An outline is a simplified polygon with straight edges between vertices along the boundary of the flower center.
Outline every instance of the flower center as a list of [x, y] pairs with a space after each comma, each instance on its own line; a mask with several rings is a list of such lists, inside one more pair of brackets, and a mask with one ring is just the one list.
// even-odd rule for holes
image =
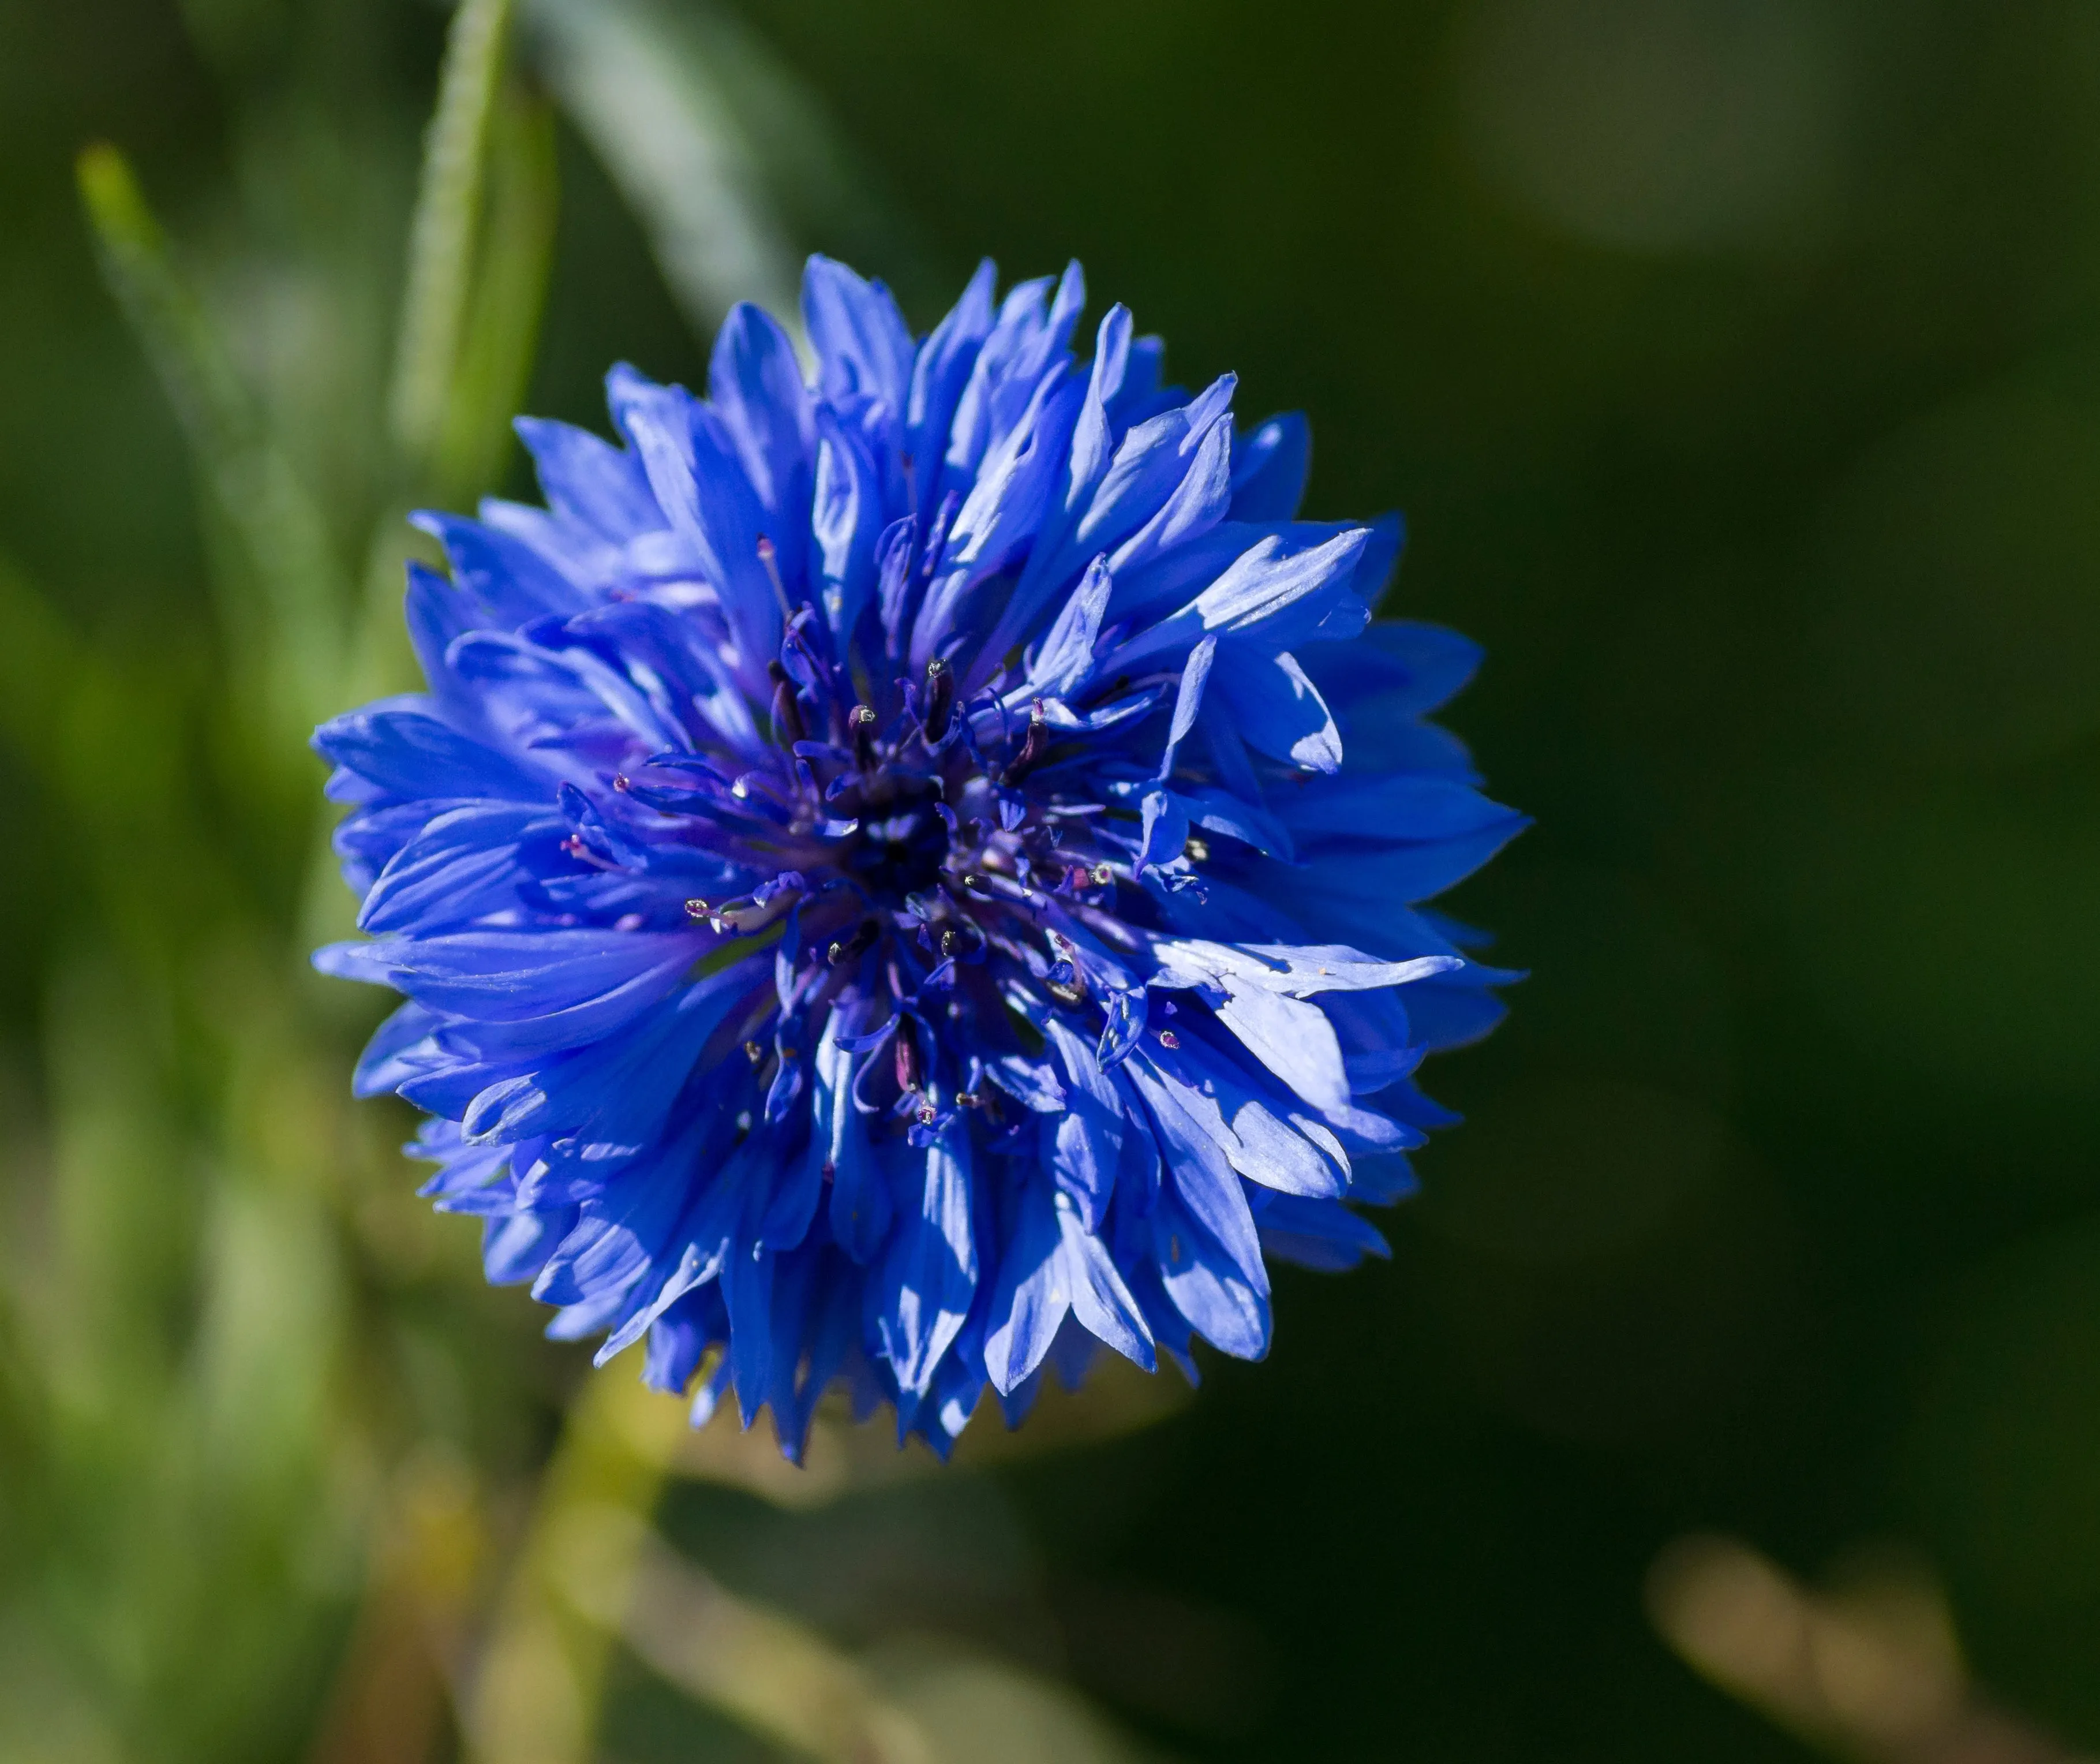
[[842, 857], [841, 868], [854, 877], [876, 904], [900, 908], [907, 897], [932, 889], [941, 878], [951, 848], [948, 829], [934, 807], [941, 799], [940, 786], [932, 780], [905, 780], [899, 784], [894, 800], [870, 809], [863, 816], [861, 829]]

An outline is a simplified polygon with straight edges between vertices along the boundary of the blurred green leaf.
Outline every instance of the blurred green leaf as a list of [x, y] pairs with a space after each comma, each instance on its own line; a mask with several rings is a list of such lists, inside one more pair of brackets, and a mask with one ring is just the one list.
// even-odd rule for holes
[[461, 0], [452, 21], [436, 107], [426, 135], [423, 172], [412, 226], [390, 409], [395, 442], [413, 475], [427, 471], [443, 442], [472, 292], [475, 251], [487, 174], [486, 158], [511, 18], [510, 0]]
[[174, 263], [165, 234], [148, 208], [129, 164], [116, 148], [104, 143], [84, 150], [77, 163], [78, 183], [108, 282], [144, 347], [182, 423], [218, 513], [242, 546], [248, 581], [221, 581], [222, 611], [228, 645], [246, 656], [254, 683], [269, 696], [284, 725], [308, 726], [324, 711], [333, 692], [344, 597], [342, 572], [320, 512], [293, 470], [240, 378], [201, 299]]
[[466, 321], [430, 475], [436, 500], [450, 506], [468, 501], [497, 482], [532, 368], [554, 238], [558, 201], [554, 112], [545, 99], [511, 87], [500, 99], [488, 130], [488, 207], [472, 281]]

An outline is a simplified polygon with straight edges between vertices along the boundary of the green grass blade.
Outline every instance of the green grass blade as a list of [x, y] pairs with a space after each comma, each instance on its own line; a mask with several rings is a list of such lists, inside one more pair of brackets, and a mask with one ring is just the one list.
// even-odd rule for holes
[[286, 725], [301, 731], [330, 708], [341, 644], [343, 574], [320, 510], [299, 481], [240, 376], [199, 295], [178, 268], [128, 162], [115, 148], [99, 144], [83, 151], [77, 165], [79, 186], [107, 281], [143, 347], [177, 413], [223, 521], [240, 542], [249, 581], [220, 583], [229, 643], [249, 655]]
[[545, 75], [646, 228], [666, 281], [696, 328], [709, 330], [736, 300], [752, 299], [794, 325], [801, 262], [773, 206], [758, 149], [731, 104], [721, 69], [712, 65], [696, 8], [676, 8], [654, 0], [527, 0]]
[[436, 500], [450, 506], [466, 502], [499, 482], [513, 437], [511, 422], [525, 396], [532, 367], [553, 253], [558, 197], [553, 109], [544, 98], [507, 88], [492, 118], [488, 152], [488, 201], [456, 370], [431, 475]]
[[511, 15], [510, 0], [461, 0], [451, 25], [437, 104], [426, 135], [422, 176], [412, 228], [390, 411], [395, 443], [413, 478], [428, 471], [443, 440], [469, 307], [490, 135]]

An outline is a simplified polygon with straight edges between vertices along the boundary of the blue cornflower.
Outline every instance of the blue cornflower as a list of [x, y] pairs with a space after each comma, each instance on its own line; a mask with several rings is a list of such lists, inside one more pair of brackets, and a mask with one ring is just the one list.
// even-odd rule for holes
[[482, 1216], [488, 1278], [532, 1284], [560, 1339], [606, 1335], [599, 1360], [645, 1340], [647, 1382], [693, 1398], [696, 1422], [733, 1386], [746, 1426], [766, 1405], [791, 1458], [832, 1385], [946, 1452], [990, 1384], [1017, 1421], [1048, 1364], [1073, 1382], [1102, 1343], [1151, 1370], [1162, 1351], [1193, 1377], [1192, 1339], [1257, 1358], [1270, 1341], [1269, 1258], [1340, 1269], [1386, 1247], [1352, 1203], [1389, 1203], [1412, 1187], [1405, 1154], [1446, 1117], [1412, 1082], [1422, 1054], [1485, 1033], [1500, 1012], [1461, 930], [1416, 906], [1482, 864], [1524, 821], [1481, 797], [1462, 745], [1423, 719], [1469, 678], [1477, 650], [1439, 628], [1366, 621], [1396, 559], [1401, 524], [1299, 521], [1309, 435], [1298, 416], [1236, 429], [1229, 375], [1195, 395], [1161, 383], [1162, 347], [1114, 307], [1083, 364], [1068, 347], [1084, 299], [1078, 267], [995, 297], [989, 263], [932, 334], [915, 343], [886, 290], [817, 257], [802, 290], [814, 380], [776, 322], [747, 305], [721, 327], [704, 400], [620, 366], [607, 379], [618, 447], [567, 425], [520, 421], [548, 505], [418, 517], [449, 557], [451, 580], [411, 565], [405, 612], [429, 689], [338, 717], [315, 736], [348, 814], [335, 840], [370, 939], [320, 951], [320, 967], [405, 993], [359, 1067], [359, 1094], [395, 1090], [430, 1116], [411, 1151], [439, 1166], [425, 1190], [441, 1209]]

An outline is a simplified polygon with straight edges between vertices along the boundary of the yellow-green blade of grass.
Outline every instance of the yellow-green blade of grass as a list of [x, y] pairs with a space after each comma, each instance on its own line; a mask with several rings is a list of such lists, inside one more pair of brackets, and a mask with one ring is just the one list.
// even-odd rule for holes
[[390, 412], [395, 442], [412, 482], [421, 482], [443, 440], [470, 302], [490, 136], [511, 16], [510, 0], [461, 0], [451, 24], [436, 105], [426, 135], [423, 168], [412, 227]]
[[439, 503], [461, 506], [500, 482], [513, 438], [511, 422], [526, 394], [532, 368], [553, 253], [558, 201], [554, 110], [545, 97], [507, 84], [492, 120], [488, 145], [488, 198], [461, 343], [430, 479]]

